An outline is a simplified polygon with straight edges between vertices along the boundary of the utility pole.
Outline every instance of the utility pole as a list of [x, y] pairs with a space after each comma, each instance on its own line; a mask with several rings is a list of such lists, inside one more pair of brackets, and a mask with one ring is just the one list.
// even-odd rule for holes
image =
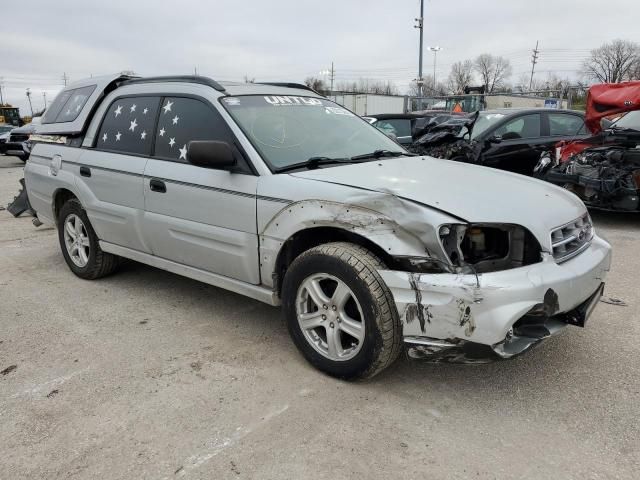
[[67, 72], [64, 72], [62, 78], [65, 88], [67, 85], [68, 77], [66, 73]]
[[30, 88], [27, 88], [26, 91], [26, 95], [28, 99], [30, 107], [31, 113], [32, 118], [33, 116], [33, 109], [31, 99], [31, 93]]
[[538, 49], [539, 41], [538, 42], [537, 40], [535, 49], [533, 50], [532, 61], [532, 68], [531, 73], [529, 90], [533, 89], [532, 88], [532, 84], [535, 70], [535, 67], [537, 63], [539, 51]]
[[424, 13], [424, 0], [420, 0], [420, 17], [415, 19], [418, 24], [413, 27], [419, 29], [419, 54], [418, 73], [418, 77], [416, 81], [418, 88], [419, 97], [423, 97], [423, 86], [424, 82], [423, 75], [423, 35]]
[[4, 105], [3, 92], [4, 83], [3, 81], [3, 77], [0, 77], [0, 105]]
[[44, 108], [46, 111], [47, 105], [47, 103], [46, 92], [43, 91], [42, 93], [44, 102]]
[[335, 73], [334, 62], [332, 61], [330, 70], [323, 70], [319, 72], [320, 75], [324, 75], [329, 76], [330, 82], [330, 96], [333, 92], [334, 87]]
[[330, 77], [330, 96], [333, 92], [334, 88], [335, 70], [334, 67], [334, 63], [333, 60], [331, 64]]

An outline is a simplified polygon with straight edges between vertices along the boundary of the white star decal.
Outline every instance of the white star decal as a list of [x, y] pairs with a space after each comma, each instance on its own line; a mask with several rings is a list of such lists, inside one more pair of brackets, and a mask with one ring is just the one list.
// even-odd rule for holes
[[171, 107], [173, 104], [173, 102], [169, 101], [168, 101], [166, 105], [163, 107], [164, 111], [165, 114], [170, 111], [171, 111]]
[[133, 132], [137, 126], [138, 125], [136, 119], [134, 119], [130, 124], [129, 130], [131, 130]]
[[174, 138], [170, 138], [169, 144], [172, 148], [175, 143], [175, 139]]
[[143, 114], [146, 115], [148, 111], [148, 108], [146, 108], [143, 110]]
[[176, 125], [178, 123], [179, 117], [176, 115], [172, 120], [173, 124]]
[[121, 134], [119, 131], [116, 135], [116, 141], [120, 141]]
[[163, 128], [159, 131], [159, 135], [162, 136], [164, 136], [165, 132], [165, 129]]
[[136, 111], [136, 104], [133, 104], [130, 109], [130, 113], [132, 113]]
[[104, 133], [102, 138], [103, 142], [106, 142], [107, 138], [108, 138], [107, 133]]
[[115, 117], [117, 117], [120, 113], [121, 115], [122, 107], [122, 106], [118, 105], [116, 110], [115, 113]]
[[146, 135], [146, 131], [143, 131], [141, 134], [141, 139], [143, 140], [145, 139], [147, 134]]
[[186, 161], [186, 154], [187, 152], [186, 145], [183, 145], [183, 147], [179, 149], [180, 153], [179, 159], [185, 159]]

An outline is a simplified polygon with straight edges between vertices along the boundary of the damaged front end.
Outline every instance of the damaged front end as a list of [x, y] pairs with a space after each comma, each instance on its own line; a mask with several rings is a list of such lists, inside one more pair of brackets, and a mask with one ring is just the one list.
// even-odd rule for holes
[[555, 165], [549, 156], [541, 160], [541, 164], [546, 164], [546, 168], [542, 165], [538, 176], [547, 181], [563, 187], [577, 195], [588, 207], [609, 210], [632, 212], [640, 210], [640, 151], [637, 147], [636, 142], [640, 142], [640, 131], [632, 143], [624, 142], [613, 145], [600, 146], [589, 148], [569, 157], [565, 162]]
[[525, 352], [542, 340], [560, 332], [568, 325], [583, 326], [602, 294], [604, 277], [610, 266], [610, 245], [596, 236], [591, 237], [586, 248], [568, 261], [561, 261], [554, 251], [544, 251], [534, 236], [522, 227], [515, 225], [460, 225], [443, 225], [439, 230], [443, 251], [450, 262], [449, 267], [435, 273], [436, 264], [428, 259], [410, 259], [414, 267], [411, 271], [384, 270], [380, 272], [393, 294], [403, 325], [404, 340], [411, 358], [427, 358], [433, 361], [472, 363], [509, 358]]
[[437, 158], [454, 160], [473, 163], [477, 163], [481, 153], [481, 144], [469, 140], [470, 134], [478, 117], [478, 112], [465, 116], [455, 116], [443, 122], [431, 122], [422, 129], [416, 132], [413, 137], [413, 143], [407, 147], [409, 151], [418, 155], [425, 155]]

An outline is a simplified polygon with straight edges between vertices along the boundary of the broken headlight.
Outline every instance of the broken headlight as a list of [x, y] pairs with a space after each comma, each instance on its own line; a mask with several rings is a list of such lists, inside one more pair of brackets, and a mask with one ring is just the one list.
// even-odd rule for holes
[[450, 224], [441, 226], [439, 230], [440, 241], [445, 255], [454, 267], [464, 268], [469, 267], [476, 273], [504, 270], [534, 263], [541, 261], [541, 248], [539, 243], [531, 233], [522, 226], [509, 224]]

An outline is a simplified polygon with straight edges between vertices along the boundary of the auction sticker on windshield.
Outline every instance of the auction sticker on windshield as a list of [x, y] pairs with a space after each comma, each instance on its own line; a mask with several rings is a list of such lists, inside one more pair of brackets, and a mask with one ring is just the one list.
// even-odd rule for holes
[[323, 104], [319, 99], [303, 97], [293, 96], [265, 96], [264, 99], [266, 102], [274, 106], [322, 106]]

